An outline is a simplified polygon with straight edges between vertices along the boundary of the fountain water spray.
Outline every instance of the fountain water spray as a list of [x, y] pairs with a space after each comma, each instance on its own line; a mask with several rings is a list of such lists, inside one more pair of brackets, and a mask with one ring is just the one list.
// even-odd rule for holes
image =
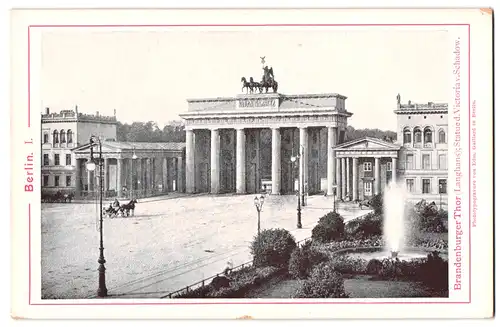
[[390, 182], [386, 187], [384, 194], [384, 209], [383, 232], [384, 237], [387, 249], [390, 253], [391, 258], [397, 258], [398, 253], [402, 251], [405, 245], [405, 226], [404, 222], [405, 216], [405, 205], [407, 197], [406, 190], [400, 185], [394, 182]]

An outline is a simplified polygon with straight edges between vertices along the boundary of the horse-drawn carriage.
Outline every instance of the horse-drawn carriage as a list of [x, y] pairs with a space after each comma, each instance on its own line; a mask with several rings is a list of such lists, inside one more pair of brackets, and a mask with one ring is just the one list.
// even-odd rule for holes
[[41, 201], [47, 203], [71, 203], [74, 197], [74, 193], [63, 193], [63, 192], [59, 190], [58, 192], [52, 193], [46, 192], [42, 192], [41, 197]]
[[116, 199], [107, 207], [103, 208], [103, 210], [104, 214], [108, 216], [110, 218], [121, 216], [122, 217], [127, 217], [131, 215], [134, 216], [135, 206], [137, 202], [136, 198], [129, 201], [129, 202], [123, 205], [120, 205], [120, 202]]

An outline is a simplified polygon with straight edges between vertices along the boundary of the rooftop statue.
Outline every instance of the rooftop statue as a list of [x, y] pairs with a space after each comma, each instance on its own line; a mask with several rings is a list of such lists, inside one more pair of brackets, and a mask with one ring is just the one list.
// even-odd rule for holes
[[276, 93], [278, 89], [278, 83], [275, 79], [274, 75], [273, 68], [265, 65], [265, 56], [261, 58], [261, 62], [263, 66], [263, 74], [261, 82], [254, 82], [251, 76], [248, 82], [245, 77], [240, 78], [242, 83], [243, 83], [242, 90], [246, 88], [248, 93], [253, 93], [258, 90], [261, 94], [265, 88], [265, 93], [268, 93], [269, 89], [272, 89], [273, 93]]

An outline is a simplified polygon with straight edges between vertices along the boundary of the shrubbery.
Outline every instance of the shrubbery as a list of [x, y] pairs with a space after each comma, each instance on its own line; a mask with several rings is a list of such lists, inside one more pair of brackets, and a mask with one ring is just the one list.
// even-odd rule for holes
[[347, 298], [348, 296], [345, 291], [343, 278], [341, 274], [337, 272], [332, 264], [327, 262], [323, 262], [316, 266], [311, 273], [310, 277], [306, 280], [303, 283], [294, 296], [296, 298]]
[[426, 262], [422, 265], [419, 274], [420, 280], [424, 282], [428, 286], [434, 289], [439, 290], [447, 290], [449, 286], [448, 283], [448, 262], [440, 257], [438, 252], [434, 251], [428, 255]]
[[254, 257], [254, 266], [259, 267], [271, 266], [278, 267], [288, 267], [289, 260], [292, 252], [297, 247], [295, 239], [290, 232], [284, 229], [266, 229], [261, 232], [260, 235], [255, 237], [251, 245], [251, 253]]
[[302, 279], [307, 278], [310, 274], [313, 268], [318, 264], [326, 260], [327, 256], [312, 247], [312, 241], [308, 241], [299, 248], [297, 248], [292, 252], [289, 264], [289, 273], [292, 277]]
[[[192, 290], [188, 290], [180, 294], [174, 296], [174, 298], [243, 298], [251, 290], [269, 280], [273, 277], [281, 273], [284, 270], [274, 267], [267, 267], [261, 268], [249, 267], [245, 267], [228, 275], [227, 279], [229, 282], [229, 286], [221, 286], [221, 283], [211, 283]], [[227, 277], [219, 277], [223, 279]]]
[[338, 240], [342, 238], [344, 234], [344, 218], [337, 213], [330, 212], [319, 219], [318, 224], [313, 228], [312, 233], [312, 240], [320, 242], [328, 242]]
[[370, 199], [371, 206], [374, 211], [375, 214], [379, 214], [378, 215], [383, 213], [383, 207], [384, 205], [383, 200], [384, 196], [383, 193], [380, 193], [372, 197], [371, 201]]
[[345, 233], [349, 238], [358, 239], [366, 239], [374, 236], [378, 236], [382, 235], [383, 229], [383, 219], [381, 214], [370, 213], [362, 218], [352, 220], [346, 224], [345, 229]]

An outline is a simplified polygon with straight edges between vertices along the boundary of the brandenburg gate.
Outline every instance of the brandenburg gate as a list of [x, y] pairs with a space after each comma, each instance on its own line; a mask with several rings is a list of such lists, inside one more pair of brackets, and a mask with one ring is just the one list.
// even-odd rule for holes
[[[329, 195], [333, 194], [334, 184], [336, 184], [336, 159], [333, 147], [344, 141], [348, 118], [353, 115], [345, 109], [346, 96], [334, 93], [286, 95], [278, 93], [250, 93], [228, 98], [205, 98], [188, 100], [188, 111], [180, 116], [185, 120], [186, 136], [186, 153], [185, 188], [187, 193], [258, 193], [269, 184], [271, 194], [285, 194], [294, 192], [299, 188], [310, 194], [324, 191]], [[293, 162], [292, 158], [299, 158]]]

